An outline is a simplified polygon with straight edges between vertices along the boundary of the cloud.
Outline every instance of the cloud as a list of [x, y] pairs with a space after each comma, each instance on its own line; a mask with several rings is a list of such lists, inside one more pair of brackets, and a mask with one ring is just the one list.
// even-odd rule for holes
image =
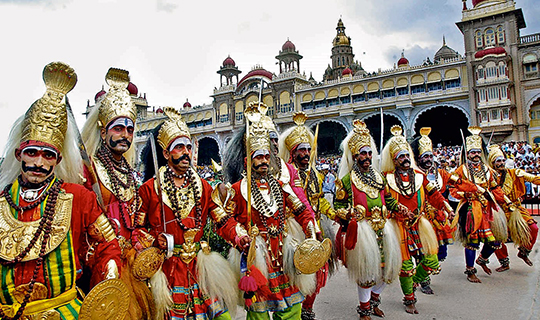
[[175, 1], [159, 0], [157, 0], [156, 5], [156, 7], [158, 11], [162, 11], [170, 13], [174, 12], [178, 5]]

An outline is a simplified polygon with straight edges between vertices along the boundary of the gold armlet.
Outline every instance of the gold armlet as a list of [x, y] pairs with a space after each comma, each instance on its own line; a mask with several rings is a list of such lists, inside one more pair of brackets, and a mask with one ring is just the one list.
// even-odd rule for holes
[[437, 187], [435, 183], [434, 182], [430, 182], [426, 185], [426, 189], [428, 192], [428, 194], [431, 194], [435, 192], [436, 190], [437, 192]]
[[347, 195], [346, 189], [345, 191], [342, 181], [340, 179], [336, 179], [335, 185], [336, 185], [335, 199], [340, 201], [346, 199]]
[[290, 194], [289, 197], [289, 199], [292, 205], [293, 211], [297, 211], [298, 210], [304, 205], [298, 197], [294, 194]]
[[454, 173], [450, 175], [449, 181], [454, 185], [459, 184], [460, 178], [458, 174]]
[[517, 177], [522, 177], [526, 176], [526, 171], [525, 171], [522, 169], [517, 169], [516, 168], [515, 173]]
[[91, 226], [98, 232], [95, 234], [90, 234], [91, 238], [95, 238], [93, 239], [98, 241], [102, 238], [105, 242], [108, 242], [113, 240], [117, 237], [109, 221], [105, 215], [101, 213], [92, 225]]
[[219, 207], [218, 205], [218, 207], [212, 210], [212, 213], [213, 217], [218, 224], [224, 219], [229, 216], [223, 207]]
[[135, 227], [140, 227], [144, 226], [147, 214], [143, 212], [137, 211], [135, 214], [135, 220], [134, 218]]

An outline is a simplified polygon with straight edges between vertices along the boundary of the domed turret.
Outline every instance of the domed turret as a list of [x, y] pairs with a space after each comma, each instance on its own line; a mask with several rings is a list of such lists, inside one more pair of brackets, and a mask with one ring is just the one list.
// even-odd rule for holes
[[342, 71], [342, 76], [352, 76], [352, 72], [353, 73], [351, 69], [348, 67], [346, 68]]
[[460, 56], [459, 55], [455, 50], [454, 50], [447, 46], [445, 41], [445, 37], [443, 35], [443, 43], [442, 47], [438, 50], [434, 57], [434, 62], [438, 63], [442, 61], [443, 60], [454, 59]]
[[183, 105], [184, 110], [185, 109], [188, 109], [192, 107], [187, 98], [186, 101]]
[[290, 51], [295, 51], [296, 49], [295, 45], [294, 45], [288, 38], [287, 41], [283, 44], [282, 49], [283, 52]]
[[409, 66], [409, 61], [404, 56], [404, 50], [401, 55], [401, 57], [398, 61], [397, 66], [398, 64], [398, 68], [405, 67]]
[[106, 90], [105, 92], [103, 85], [102, 88], [97, 94], [96, 92], [95, 98], [95, 102], [97, 102], [100, 97], [106, 94]]
[[333, 46], [337, 46], [344, 45], [349, 46], [350, 44], [350, 39], [345, 33], [345, 28], [341, 18], [340, 18], [338, 22], [338, 26], [336, 27], [337, 33], [337, 34], [333, 41]]
[[137, 96], [138, 92], [138, 89], [136, 85], [135, 85], [131, 82], [130, 82], [127, 88], [129, 92], [130, 95]]
[[232, 67], [236, 67], [234, 66], [236, 65], [234, 60], [229, 56], [223, 61], [223, 67], [228, 67], [228, 66]]

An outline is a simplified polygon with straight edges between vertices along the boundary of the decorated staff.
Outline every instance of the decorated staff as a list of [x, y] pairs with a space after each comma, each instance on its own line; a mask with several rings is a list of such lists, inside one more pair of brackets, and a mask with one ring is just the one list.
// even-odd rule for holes
[[[406, 139], [402, 134], [402, 128], [396, 125], [391, 128], [392, 136], [387, 143], [382, 152], [381, 163], [381, 170], [385, 175], [392, 196], [401, 204], [406, 207], [409, 213], [407, 219], [397, 218], [401, 240], [402, 265], [400, 275], [401, 288], [404, 295], [403, 303], [407, 313], [418, 314], [416, 304], [417, 300], [413, 288], [413, 282], [420, 283], [429, 279], [429, 274], [439, 271], [439, 263], [437, 257], [438, 248], [436, 236], [432, 226], [425, 216], [425, 206], [427, 201], [438, 210], [442, 210], [451, 215], [453, 211], [434, 184], [430, 183], [424, 174], [417, 168], [412, 155], [412, 150]], [[414, 267], [413, 256], [418, 262], [416, 268]]]
[[334, 204], [340, 225], [337, 237], [337, 247], [338, 256], [347, 268], [350, 278], [356, 281], [358, 288], [359, 305], [356, 310], [362, 320], [371, 319], [371, 315], [383, 317], [384, 313], [380, 308], [381, 294], [385, 286], [397, 278], [401, 266], [400, 241], [397, 235], [398, 228], [394, 219], [389, 219], [390, 215], [401, 217], [407, 211], [391, 195], [385, 179], [372, 165], [372, 160], [376, 149], [375, 144], [365, 123], [359, 120], [353, 122], [354, 127], [342, 143], [343, 153], [340, 164], [338, 178], [336, 182], [337, 188]]
[[[286, 210], [290, 210], [302, 227], [308, 239], [316, 238], [315, 223], [312, 215], [294, 193], [285, 191], [283, 184], [269, 173], [271, 159], [274, 155], [270, 151], [270, 143], [267, 130], [261, 119], [260, 111], [255, 105], [245, 110], [249, 133], [245, 144], [240, 145], [243, 150], [227, 149], [226, 153], [245, 154], [249, 159], [244, 159], [246, 173], [250, 172], [251, 182], [246, 177], [233, 184], [229, 192], [232, 196], [227, 204], [236, 220], [247, 230], [251, 230], [252, 241], [251, 248], [252, 253], [248, 255], [247, 265], [241, 265], [242, 255], [236, 250], [230, 250], [229, 259], [236, 270], [243, 272], [239, 287], [244, 291], [245, 305], [248, 312], [248, 319], [268, 319], [268, 312], [274, 312], [274, 317], [293, 319], [301, 319], [301, 303], [305, 294], [311, 294], [315, 289], [315, 278], [313, 274], [303, 274], [299, 272], [313, 273], [320, 268], [320, 262], [308, 258], [313, 253], [327, 258], [331, 249], [329, 243], [321, 245], [318, 241], [298, 247], [297, 242], [287, 233]], [[251, 204], [249, 198], [248, 184], [250, 184], [252, 197]], [[253, 265], [249, 268], [250, 257], [254, 257]], [[238, 148], [233, 144], [229, 144], [229, 148]]]
[[[75, 281], [81, 270], [85, 253], [84, 246], [87, 240], [95, 243], [94, 272], [98, 280], [117, 279], [120, 262], [120, 249], [109, 221], [99, 208], [95, 194], [79, 185], [82, 163], [77, 144], [76, 125], [68, 117], [64, 97], [77, 83], [77, 75], [72, 68], [61, 62], [53, 62], [44, 67], [43, 78], [47, 88], [43, 97], [34, 102], [26, 114], [17, 120], [11, 130], [6, 149], [5, 159], [0, 168], [0, 184], [3, 191], [0, 197], [0, 233], [3, 239], [0, 248], [0, 271], [2, 287], [0, 291], [0, 319], [77, 319], [82, 304], [78, 298]], [[111, 302], [112, 307], [107, 310], [113, 316], [125, 313], [126, 305], [121, 302], [122, 296], [128, 293], [124, 290], [114, 290], [118, 295], [106, 296], [107, 292], [99, 291], [99, 299]]]
[[[192, 165], [192, 154], [193, 146], [189, 130], [178, 111], [172, 108], [165, 108], [164, 112], [168, 119], [160, 127], [157, 137], [158, 147], [157, 156], [166, 158], [166, 164], [160, 167], [155, 177], [148, 180], [140, 188], [142, 203], [140, 211], [146, 219], [139, 222], [155, 239], [153, 246], [163, 250], [168, 258], [163, 264], [162, 272], [158, 272], [151, 278], [152, 291], [156, 300], [157, 310], [156, 314], [160, 317], [164, 314], [172, 319], [230, 319], [235, 314], [238, 291], [236, 279], [228, 263], [220, 254], [213, 252], [207, 242], [203, 238], [203, 230], [209, 218], [213, 220], [217, 233], [229, 242], [243, 250], [248, 248], [249, 238], [245, 232], [227, 213], [220, 197], [218, 189], [214, 190], [205, 180], [201, 179]], [[148, 161], [145, 168], [152, 168], [152, 164]], [[159, 190], [163, 193], [161, 200]]]
[[[525, 184], [526, 181], [538, 185], [540, 184], [540, 177], [528, 173], [521, 169], [508, 169], [505, 167], [506, 157], [498, 145], [491, 145], [489, 148], [489, 165], [496, 170], [495, 178], [505, 195], [505, 204], [502, 206], [506, 213], [507, 222], [511, 238], [518, 247], [518, 257], [524, 261], [528, 266], [533, 266], [533, 262], [529, 259], [529, 255], [536, 241], [538, 233], [538, 227], [536, 222], [531, 216], [530, 212], [521, 204], [521, 200], [525, 194], [526, 189]], [[495, 253], [500, 263], [500, 267], [495, 270], [499, 272], [509, 270], [510, 266], [506, 245], [502, 243], [501, 248], [496, 250]]]
[[469, 281], [475, 283], [482, 282], [476, 275], [477, 271], [474, 266], [476, 253], [480, 246], [480, 242], [484, 243], [479, 256], [476, 260], [476, 264], [480, 265], [486, 274], [491, 275], [492, 271], [488, 266], [489, 258], [502, 242], [506, 241], [508, 235], [505, 215], [498, 203], [504, 204], [504, 194], [495, 179], [494, 171], [487, 166], [485, 154], [483, 150], [483, 142], [480, 136], [481, 128], [477, 127], [468, 127], [470, 134], [464, 141], [464, 148], [462, 152], [466, 158], [461, 166], [457, 168], [455, 172], [462, 180], [472, 182], [476, 187], [475, 192], [465, 192], [455, 189], [451, 189], [452, 196], [461, 201], [456, 211], [458, 216], [455, 221], [459, 225], [458, 234], [465, 248], [466, 274]]

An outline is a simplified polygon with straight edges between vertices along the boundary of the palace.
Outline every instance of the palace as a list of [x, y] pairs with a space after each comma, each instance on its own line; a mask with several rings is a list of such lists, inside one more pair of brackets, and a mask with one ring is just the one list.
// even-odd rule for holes
[[[290, 39], [285, 42], [276, 56], [279, 69], [277, 74], [257, 65], [239, 79], [241, 72], [229, 55], [217, 71], [220, 77], [220, 86], [214, 89], [212, 104], [193, 107], [186, 101], [181, 111], [199, 145], [198, 164], [209, 164], [211, 157], [220, 162], [221, 154], [236, 128], [244, 125], [243, 110], [251, 102], [261, 99], [269, 108], [268, 113], [274, 120], [281, 132], [293, 124], [292, 112], [303, 111], [309, 114], [307, 124], [313, 129], [319, 124], [319, 153], [338, 153], [339, 144], [350, 130], [354, 119], [364, 119], [379, 144], [381, 139], [381, 115], [384, 119], [383, 142], [390, 137], [389, 129], [394, 124], [401, 124], [408, 139], [414, 137], [421, 126], [432, 126], [431, 136], [434, 143], [461, 144], [462, 139], [459, 129], [465, 130], [469, 125], [478, 125], [484, 128], [484, 136], [496, 142], [508, 140], [526, 140], [530, 142], [540, 142], [540, 74], [538, 70], [538, 58], [540, 54], [540, 33], [522, 36], [519, 31], [526, 26], [522, 10], [518, 8], [513, 0], [472, 0], [472, 7], [467, 7], [467, 0], [463, 0], [462, 20], [455, 24], [463, 34], [465, 51], [464, 56], [450, 48], [442, 36], [442, 47], [435, 53], [432, 62], [429, 58], [420, 65], [410, 65], [404, 53], [392, 69], [366, 72], [354, 57], [351, 37], [346, 34], [345, 24], [339, 19], [331, 50], [331, 63], [324, 73], [322, 82], [318, 82], [301, 71], [300, 61], [303, 57]], [[150, 131], [165, 119], [162, 109], [149, 107], [145, 95], [139, 95], [135, 85], [131, 84], [129, 89], [138, 107], [137, 136], [134, 140], [138, 147], [144, 143]], [[95, 96], [95, 102], [103, 93], [103, 89]], [[87, 111], [94, 106], [88, 104]]]

